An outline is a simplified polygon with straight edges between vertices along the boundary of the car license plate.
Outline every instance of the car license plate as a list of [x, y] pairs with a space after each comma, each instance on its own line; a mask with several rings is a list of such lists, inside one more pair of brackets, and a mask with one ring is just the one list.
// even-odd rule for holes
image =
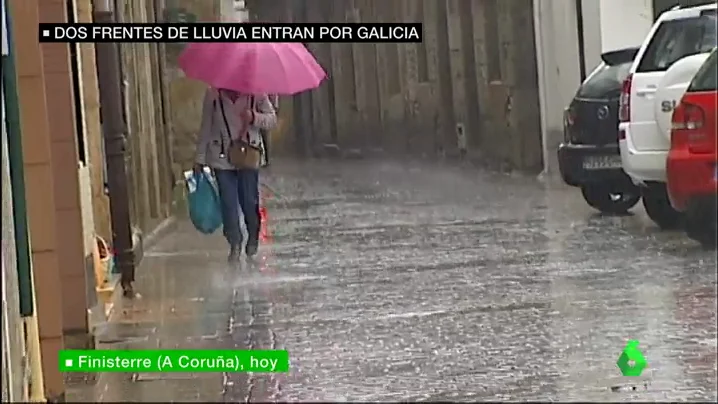
[[592, 170], [613, 169], [622, 167], [621, 156], [589, 156], [583, 159], [583, 168], [587, 170]]

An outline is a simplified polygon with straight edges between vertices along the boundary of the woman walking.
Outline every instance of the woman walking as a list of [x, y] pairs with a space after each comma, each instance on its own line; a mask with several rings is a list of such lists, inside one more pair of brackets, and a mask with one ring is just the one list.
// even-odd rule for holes
[[240, 208], [243, 214], [248, 236], [246, 242], [245, 252], [248, 258], [254, 257], [258, 250], [260, 226], [259, 187], [259, 167], [251, 165], [239, 165], [231, 158], [237, 144], [243, 145], [240, 150], [243, 154], [247, 150], [256, 150], [260, 155], [260, 162], [266, 153], [261, 130], [271, 130], [277, 123], [276, 113], [267, 95], [255, 95], [243, 94], [230, 90], [209, 88], [205, 94], [200, 130], [197, 140], [194, 170], [200, 170], [205, 166], [212, 168], [218, 183], [223, 219], [223, 233], [230, 247], [228, 261], [233, 262], [239, 261], [243, 239], [240, 222]]

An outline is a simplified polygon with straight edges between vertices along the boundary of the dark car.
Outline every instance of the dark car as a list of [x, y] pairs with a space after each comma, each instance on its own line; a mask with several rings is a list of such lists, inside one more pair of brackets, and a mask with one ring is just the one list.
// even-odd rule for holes
[[589, 205], [602, 212], [609, 213], [625, 213], [640, 201], [640, 190], [623, 171], [618, 143], [618, 118], [619, 100], [623, 81], [628, 75], [631, 66], [639, 48], [627, 48], [605, 53], [601, 57], [603, 62], [594, 69], [581, 85], [569, 106], [564, 110], [564, 142], [559, 146], [558, 153], [559, 166], [562, 178], [567, 185], [581, 187], [583, 197]]

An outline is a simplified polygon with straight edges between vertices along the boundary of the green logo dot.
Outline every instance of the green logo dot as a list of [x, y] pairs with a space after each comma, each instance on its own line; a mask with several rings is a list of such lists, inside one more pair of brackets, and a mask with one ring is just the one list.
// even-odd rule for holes
[[629, 340], [626, 346], [620, 355], [616, 364], [623, 376], [633, 377], [637, 377], [641, 375], [643, 371], [647, 366], [647, 362], [641, 351], [638, 349], [639, 341], [635, 340]]

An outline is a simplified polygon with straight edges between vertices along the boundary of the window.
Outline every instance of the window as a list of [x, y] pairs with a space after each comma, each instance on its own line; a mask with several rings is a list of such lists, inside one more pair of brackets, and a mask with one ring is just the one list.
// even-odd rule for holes
[[614, 96], [619, 97], [623, 81], [628, 76], [632, 61], [612, 66], [602, 63], [592, 72], [578, 90], [577, 97], [590, 98], [601, 98]]
[[698, 17], [666, 21], [661, 24], [652, 39], [638, 67], [637, 72], [655, 72], [666, 71], [677, 61], [688, 56], [709, 51], [716, 46], [716, 15], [712, 14], [705, 14]]
[[688, 89], [689, 92], [716, 91], [718, 88], [718, 51], [714, 50], [710, 56], [697, 72]]

